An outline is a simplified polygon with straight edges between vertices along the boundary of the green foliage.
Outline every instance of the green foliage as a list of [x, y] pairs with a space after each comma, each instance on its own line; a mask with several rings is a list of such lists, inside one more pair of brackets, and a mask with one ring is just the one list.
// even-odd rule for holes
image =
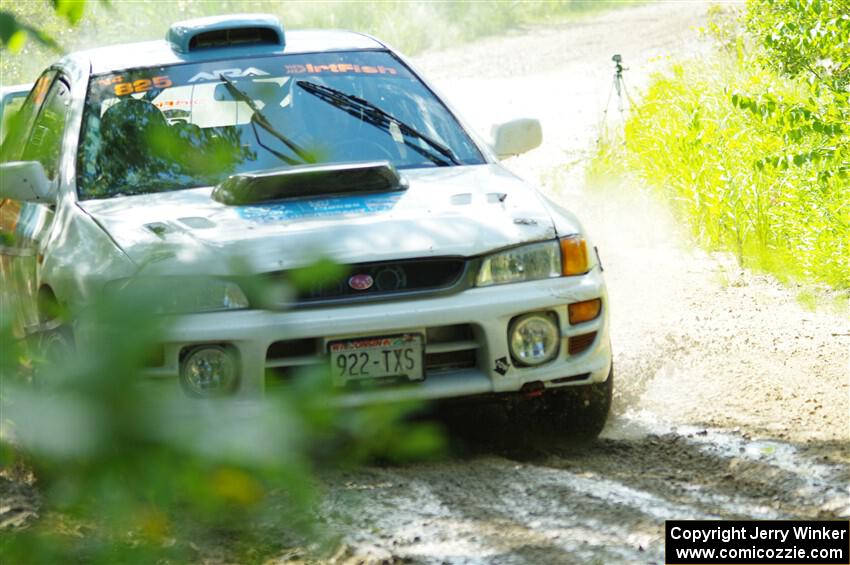
[[[33, 563], [80, 561], [99, 563], [195, 562], [217, 547], [229, 561], [260, 560], [264, 555], [247, 555], [244, 550], [280, 551], [284, 544], [321, 542], [326, 534], [313, 527], [311, 509], [320, 491], [313, 477], [317, 466], [353, 465], [373, 456], [399, 461], [431, 456], [441, 450], [441, 437], [433, 427], [402, 422], [411, 406], [384, 406], [353, 411], [334, 408], [335, 391], [326, 372], [317, 370], [300, 375], [291, 386], [272, 391], [263, 400], [238, 401], [225, 398], [191, 399], [182, 394], [175, 380], [150, 379], [141, 369], [168, 323], [151, 315], [162, 295], [148, 285], [107, 291], [76, 318], [75, 351], [63, 349], [60, 355], [14, 337], [10, 315], [0, 316], [0, 380], [4, 422], [0, 466], [9, 468], [22, 453], [36, 474], [47, 517], [25, 531], [5, 535], [0, 543], [0, 562]], [[80, 536], [69, 534], [54, 522], [58, 518], [84, 533]], [[330, 267], [324, 262], [301, 276], [326, 274]]]
[[[61, 47], [49, 33], [23, 19], [15, 16], [26, 15], [31, 6], [24, 5], [15, 7], [12, 11], [0, 10], [0, 45], [13, 53], [18, 53], [23, 48], [27, 37], [31, 37], [43, 46], [53, 51], [61, 51]], [[65, 20], [72, 25], [76, 25], [82, 18], [86, 5], [86, 0], [50, 0], [50, 5], [56, 17]], [[108, 0], [101, 0], [106, 4]]]
[[289, 282], [296, 290], [306, 290], [318, 285], [322, 286], [336, 283], [346, 275], [348, 270], [346, 267], [326, 258], [318, 260], [311, 265], [303, 268], [293, 270], [289, 276]]
[[[688, 224], [698, 242], [710, 248], [733, 250], [741, 264], [769, 270], [782, 278], [822, 282], [841, 288], [850, 287], [850, 115], [847, 93], [834, 88], [845, 67], [834, 67], [833, 79], [825, 84], [790, 69], [802, 69], [799, 59], [777, 60], [782, 52], [773, 51], [778, 39], [747, 49], [747, 37], [739, 38], [708, 60], [675, 65], [670, 73], [655, 76], [642, 100], [626, 122], [624, 145], [608, 144], [600, 153], [594, 165], [598, 170], [620, 158], [653, 190], [672, 203], [679, 216]], [[746, 20], [751, 29], [759, 20], [759, 9], [768, 11], [780, 3], [800, 10], [784, 13], [786, 18], [815, 11], [817, 2], [783, 2], [762, 0], [750, 2]], [[786, 38], [788, 25], [813, 37], [805, 22], [786, 21], [781, 27]], [[817, 54], [839, 52], [826, 45], [818, 43]], [[821, 15], [833, 23], [832, 13], [820, 6]]]
[[49, 0], [58, 16], [66, 19], [70, 24], [75, 25], [81, 20], [85, 11], [86, 4], [86, 0]]
[[745, 16], [746, 27], [764, 49], [758, 55], [759, 61], [765, 66], [790, 77], [801, 77], [837, 91], [845, 91], [850, 83], [850, 0], [749, 0], [748, 9]]
[[59, 46], [50, 36], [40, 30], [21, 21], [12, 14], [4, 11], [0, 11], [0, 43], [5, 48], [15, 53], [19, 52], [23, 47], [28, 36], [33, 38], [39, 43], [53, 51], [60, 51]]

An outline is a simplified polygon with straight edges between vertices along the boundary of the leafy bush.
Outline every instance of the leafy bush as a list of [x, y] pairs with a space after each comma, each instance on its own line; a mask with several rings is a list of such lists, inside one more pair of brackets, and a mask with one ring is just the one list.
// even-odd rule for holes
[[[708, 60], [676, 64], [669, 73], [656, 75], [625, 125], [624, 147], [611, 143], [600, 152], [594, 167], [605, 167], [606, 161], [613, 163], [611, 152], [624, 151], [623, 160], [648, 186], [670, 202], [701, 244], [710, 248], [734, 250], [741, 264], [766, 269], [782, 277], [822, 282], [841, 288], [850, 287], [850, 118], [847, 87], [850, 17], [846, 0], [832, 3], [794, 0], [750, 0], [745, 17], [747, 36], [726, 37], [721, 50]], [[714, 24], [715, 30], [736, 28]]]
[[[107, 292], [76, 317], [76, 351], [39, 347], [15, 337], [9, 312], [0, 312], [0, 384], [3, 419], [0, 466], [9, 470], [22, 457], [35, 474], [43, 502], [42, 518], [32, 527], [0, 539], [0, 561], [11, 563], [55, 563], [73, 561], [116, 563], [184, 562], [220, 554], [227, 561], [259, 561], [286, 546], [335, 541], [314, 526], [311, 508], [321, 491], [314, 477], [317, 468], [346, 466], [377, 456], [394, 461], [433, 456], [442, 444], [433, 425], [403, 421], [411, 406], [382, 406], [353, 411], [333, 408], [334, 391], [326, 371], [316, 370], [301, 375], [289, 386], [268, 394], [263, 400], [191, 399], [182, 394], [175, 380], [146, 378], [140, 371], [167, 323], [149, 314], [161, 299], [156, 292], [141, 288], [135, 291]], [[301, 275], [311, 285], [328, 266], [323, 263]]]
[[791, 77], [802, 77], [819, 87], [824, 86], [838, 93], [845, 91], [850, 83], [850, 0], [751, 0], [745, 16], [746, 29], [753, 35], [762, 48], [756, 55], [762, 65]]

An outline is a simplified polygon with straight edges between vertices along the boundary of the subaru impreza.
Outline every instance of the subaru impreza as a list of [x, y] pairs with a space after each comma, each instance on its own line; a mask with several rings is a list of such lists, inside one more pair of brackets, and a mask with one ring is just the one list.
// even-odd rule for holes
[[[509, 171], [498, 160], [530, 150], [541, 143], [540, 123], [529, 118], [494, 125], [487, 140], [473, 133], [403, 56], [372, 36], [342, 31], [286, 31], [274, 16], [235, 15], [174, 23], [164, 41], [111, 46], [67, 55], [37, 78], [3, 147], [0, 217], [4, 262], [29, 275], [17, 287], [24, 327], [44, 339], [63, 342], [86, 339], [76, 323], [55, 317], [56, 304], [77, 312], [104, 291], [145, 279], [161, 289], [160, 313], [171, 321], [143, 375], [188, 396], [252, 398], [287, 383], [304, 367], [326, 366], [344, 404], [447, 399], [508, 401], [539, 408], [566, 433], [598, 435], [609, 411], [613, 379], [606, 290], [598, 254], [576, 217]], [[292, 274], [322, 258], [342, 266], [335, 276], [312, 285], [288, 286]], [[255, 280], [281, 284], [281, 292], [260, 291]]]

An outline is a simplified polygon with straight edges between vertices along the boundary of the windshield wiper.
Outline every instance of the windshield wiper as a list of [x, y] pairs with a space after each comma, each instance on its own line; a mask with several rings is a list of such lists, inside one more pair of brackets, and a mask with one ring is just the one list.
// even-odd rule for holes
[[223, 81], [225, 86], [232, 96], [246, 103], [253, 112], [251, 119], [252, 126], [258, 125], [283, 143], [299, 157], [301, 161], [289, 157], [269, 147], [262, 142], [255, 126], [254, 133], [259, 145], [283, 161], [291, 165], [298, 165], [308, 163], [312, 163], [314, 161], [309, 154], [293, 141], [289, 139], [277, 130], [263, 113], [250, 96], [236, 86], [236, 84], [222, 73], [218, 76]]
[[439, 156], [414, 143], [404, 139], [405, 144], [437, 164], [444, 166], [450, 164], [458, 165], [462, 164], [453, 152], [448, 147], [393, 116], [381, 108], [366, 100], [330, 87], [299, 79], [296, 84], [311, 94], [331, 105], [386, 132], [392, 133], [393, 123], [402, 134], [419, 139], [432, 148]]

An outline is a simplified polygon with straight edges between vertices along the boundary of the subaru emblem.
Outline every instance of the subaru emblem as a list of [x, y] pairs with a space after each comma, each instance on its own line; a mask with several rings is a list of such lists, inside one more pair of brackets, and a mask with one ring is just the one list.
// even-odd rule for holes
[[372, 287], [374, 282], [372, 277], [367, 274], [357, 274], [352, 276], [348, 279], [348, 283], [351, 288], [355, 290], [361, 291], [366, 290]]

